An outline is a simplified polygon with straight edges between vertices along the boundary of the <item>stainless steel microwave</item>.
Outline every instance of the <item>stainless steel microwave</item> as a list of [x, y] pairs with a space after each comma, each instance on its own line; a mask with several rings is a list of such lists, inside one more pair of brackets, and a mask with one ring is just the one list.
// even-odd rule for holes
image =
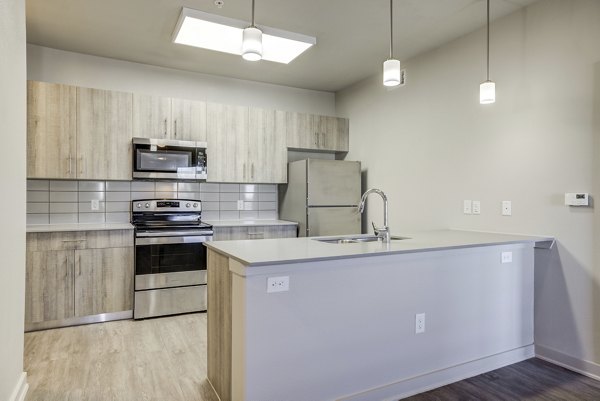
[[142, 178], [151, 179], [155, 178], [176, 179], [207, 179], [207, 163], [206, 150], [207, 146], [206, 142], [170, 140], [143, 138], [133, 138], [133, 178]]

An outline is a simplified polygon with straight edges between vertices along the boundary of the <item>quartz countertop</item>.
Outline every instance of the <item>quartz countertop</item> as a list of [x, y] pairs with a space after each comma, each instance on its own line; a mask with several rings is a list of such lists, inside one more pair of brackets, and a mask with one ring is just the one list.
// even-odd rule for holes
[[417, 252], [425, 252], [452, 249], [514, 244], [533, 244], [539, 247], [549, 248], [553, 243], [552, 237], [455, 230], [449, 229], [402, 234], [407, 239], [392, 241], [389, 245], [378, 242], [352, 243], [342, 244], [321, 242], [312, 238], [296, 238], [252, 240], [215, 241], [204, 244], [209, 248], [226, 255], [247, 266], [259, 266], [350, 258]]
[[250, 226], [269, 226], [292, 225], [297, 225], [296, 222], [281, 220], [207, 220], [203, 220], [203, 222], [213, 225], [215, 227], [227, 227]]
[[72, 223], [70, 224], [50, 224], [28, 225], [26, 227], [26, 232], [30, 233], [41, 232], [58, 232], [81, 231], [91, 231], [114, 230], [132, 230], [135, 228], [129, 223], [79, 223], [81, 224]]

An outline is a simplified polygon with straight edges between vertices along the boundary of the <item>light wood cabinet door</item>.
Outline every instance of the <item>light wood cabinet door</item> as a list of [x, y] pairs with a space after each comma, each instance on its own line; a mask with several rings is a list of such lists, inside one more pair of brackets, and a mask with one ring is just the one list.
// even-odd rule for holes
[[286, 116], [286, 125], [287, 147], [294, 149], [318, 149], [319, 142], [315, 127], [319, 123], [315, 119], [316, 116], [306, 113], [288, 112]]
[[287, 139], [287, 147], [293, 149], [324, 151], [347, 152], [349, 142], [348, 119], [326, 116], [322, 116], [304, 113], [289, 112], [286, 119], [287, 123], [286, 131]]
[[277, 238], [293, 238], [297, 237], [297, 225], [266, 225], [265, 226], [255, 225], [249, 226], [213, 227], [214, 232], [213, 241], [234, 240], [251, 240]]
[[249, 108], [249, 115], [248, 152], [248, 170], [245, 182], [262, 183], [283, 183], [287, 182], [287, 158], [286, 135], [286, 112], [256, 108]]
[[176, 140], [199, 141], [206, 142], [207, 138], [206, 133], [206, 103], [201, 101], [172, 98], [171, 101], [171, 124], [172, 122], [171, 138]]
[[74, 291], [73, 284], [74, 250], [52, 250], [48, 251], [28, 252], [26, 266], [26, 281], [25, 320], [26, 324], [65, 319], [74, 316]]
[[133, 94], [133, 137], [137, 137], [162, 139], [171, 138], [171, 99], [166, 97], [162, 97], [147, 95]]
[[129, 93], [83, 88], [77, 88], [77, 179], [103, 179], [126, 180], [131, 179], [132, 170], [131, 159], [132, 137], [132, 109], [133, 95]]
[[246, 182], [250, 173], [250, 167], [248, 161], [248, 107], [207, 103], [207, 145], [208, 181], [217, 182]]
[[75, 303], [74, 312], [77, 317], [107, 313], [133, 310], [133, 286], [134, 272], [133, 247], [124, 247], [122, 248], [86, 249], [75, 251], [75, 278], [74, 283]]
[[342, 152], [349, 152], [349, 120], [346, 118], [337, 118], [334, 135], [334, 150]]
[[76, 87], [67, 85], [49, 83], [33, 81], [28, 81], [27, 112], [27, 177], [32, 178], [76, 178]]

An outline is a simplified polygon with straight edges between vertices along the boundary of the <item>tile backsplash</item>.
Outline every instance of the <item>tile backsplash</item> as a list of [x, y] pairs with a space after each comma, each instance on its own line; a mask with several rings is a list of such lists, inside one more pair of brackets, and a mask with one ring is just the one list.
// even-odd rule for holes
[[[201, 199], [203, 208], [202, 220], [229, 220], [278, 219], [278, 197], [276, 184], [231, 184], [161, 181], [91, 181], [59, 180], [27, 180], [27, 224], [93, 223], [130, 222], [130, 200], [158, 198]], [[238, 200], [243, 200], [244, 210], [238, 210]], [[98, 201], [98, 210], [92, 210], [92, 201]]]

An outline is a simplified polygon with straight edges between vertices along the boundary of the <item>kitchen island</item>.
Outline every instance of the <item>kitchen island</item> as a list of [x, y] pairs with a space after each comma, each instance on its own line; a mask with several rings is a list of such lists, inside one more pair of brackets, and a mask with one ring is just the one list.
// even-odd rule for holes
[[[221, 400], [392, 400], [526, 359], [533, 356], [533, 287], [534, 247], [550, 247], [552, 238], [450, 230], [406, 234], [406, 239], [390, 242], [327, 243], [310, 238], [294, 238], [257, 241], [229, 241], [208, 243], [208, 378]], [[416, 314], [425, 314], [424, 321], [416, 322]]]

